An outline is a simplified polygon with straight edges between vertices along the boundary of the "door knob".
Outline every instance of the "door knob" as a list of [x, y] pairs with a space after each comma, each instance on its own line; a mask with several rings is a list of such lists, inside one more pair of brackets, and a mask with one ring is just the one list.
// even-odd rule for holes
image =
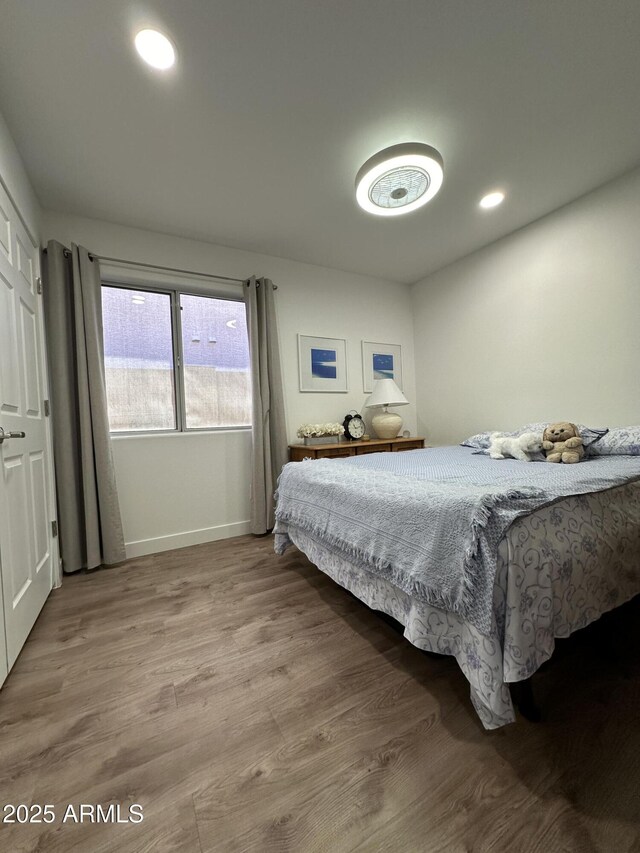
[[10, 431], [6, 432], [1, 426], [0, 429], [0, 445], [6, 440], [13, 438], [25, 438], [26, 436], [25, 432], [21, 431]]

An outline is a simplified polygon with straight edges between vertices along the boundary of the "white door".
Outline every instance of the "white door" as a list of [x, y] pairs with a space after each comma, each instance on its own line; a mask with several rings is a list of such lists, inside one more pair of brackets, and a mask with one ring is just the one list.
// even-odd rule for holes
[[7, 669], [11, 669], [52, 587], [53, 560], [57, 558], [57, 550], [52, 539], [52, 485], [48, 423], [44, 411], [44, 341], [41, 297], [38, 293], [39, 257], [38, 248], [29, 235], [3, 185], [0, 182], [0, 429], [0, 555], [0, 573], [2, 584]]
[[4, 611], [2, 589], [2, 585], [0, 581], [0, 686], [4, 681], [8, 673], [8, 665], [6, 639], [4, 627]]

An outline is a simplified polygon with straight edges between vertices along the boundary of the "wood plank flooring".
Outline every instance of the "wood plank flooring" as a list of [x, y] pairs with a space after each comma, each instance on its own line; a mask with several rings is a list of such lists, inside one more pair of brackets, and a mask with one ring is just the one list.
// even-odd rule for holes
[[[469, 702], [467, 682], [451, 658], [428, 656], [413, 648], [387, 624], [318, 571], [294, 549], [282, 558], [273, 555], [271, 538], [243, 537], [128, 561], [118, 568], [68, 578], [51, 596], [0, 696], [0, 803], [53, 804], [57, 820], [51, 824], [0, 825], [0, 850], [84, 853], [162, 851], [259, 851], [264, 853], [398, 851], [402, 853], [640, 853], [640, 600], [636, 600], [561, 644], [553, 661], [534, 677], [534, 688], [546, 714], [542, 725], [520, 720], [496, 732], [484, 732]], [[61, 822], [68, 804], [120, 804], [122, 820], [133, 802], [143, 805], [144, 820], [137, 824]]]

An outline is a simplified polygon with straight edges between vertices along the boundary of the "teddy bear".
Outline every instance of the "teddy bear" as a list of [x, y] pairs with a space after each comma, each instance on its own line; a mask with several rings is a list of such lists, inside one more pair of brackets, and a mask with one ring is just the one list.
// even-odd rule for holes
[[543, 434], [543, 448], [545, 452], [547, 462], [577, 463], [584, 457], [583, 441], [576, 426], [569, 422], [557, 422], [546, 427]]

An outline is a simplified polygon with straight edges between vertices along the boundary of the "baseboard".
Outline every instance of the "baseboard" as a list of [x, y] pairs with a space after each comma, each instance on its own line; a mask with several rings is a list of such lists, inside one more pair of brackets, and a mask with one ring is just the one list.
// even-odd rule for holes
[[243, 535], [250, 533], [250, 521], [238, 522], [147, 539], [129, 542], [125, 543], [127, 558], [137, 557], [160, 552]]

